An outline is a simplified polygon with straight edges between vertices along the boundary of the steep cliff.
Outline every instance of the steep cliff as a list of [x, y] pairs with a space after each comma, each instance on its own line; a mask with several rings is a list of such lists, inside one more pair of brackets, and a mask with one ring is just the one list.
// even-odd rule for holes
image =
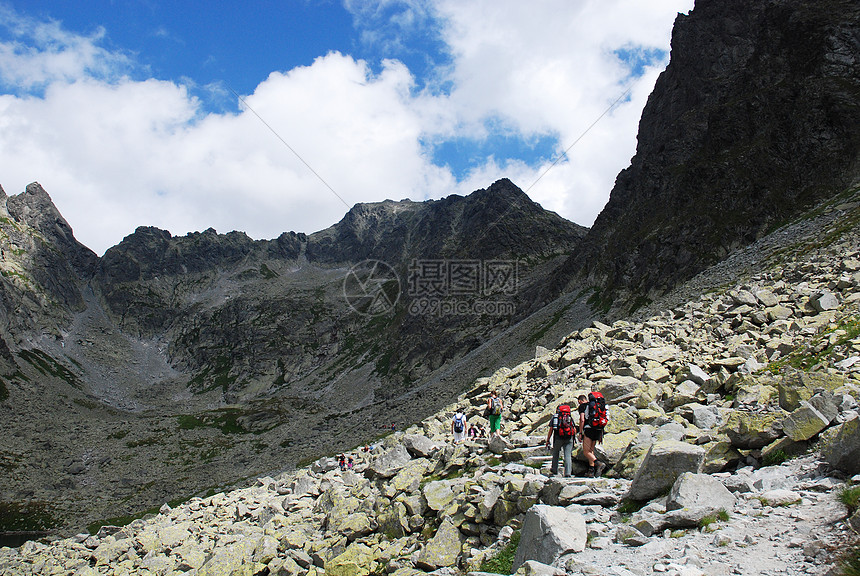
[[636, 296], [655, 296], [787, 221], [818, 201], [840, 193], [860, 176], [860, 5], [854, 1], [802, 2], [791, 0], [699, 0], [689, 15], [678, 15], [673, 32], [670, 64], [660, 77], [641, 117], [637, 150], [630, 167], [619, 174], [608, 203], [595, 222], [580, 250], [572, 256], [557, 279], [557, 287], [575, 280], [601, 288], [604, 299], [629, 292]]

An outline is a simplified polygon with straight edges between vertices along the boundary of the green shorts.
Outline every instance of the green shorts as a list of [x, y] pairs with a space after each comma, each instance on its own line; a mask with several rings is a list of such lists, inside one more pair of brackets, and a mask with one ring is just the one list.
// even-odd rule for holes
[[499, 431], [501, 423], [501, 414], [495, 415], [489, 415], [489, 423], [490, 433]]

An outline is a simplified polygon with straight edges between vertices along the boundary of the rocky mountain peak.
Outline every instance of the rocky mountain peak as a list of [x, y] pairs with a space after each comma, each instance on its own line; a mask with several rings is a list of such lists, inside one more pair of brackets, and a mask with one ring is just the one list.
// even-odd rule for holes
[[95, 254], [78, 242], [74, 237], [72, 229], [56, 207], [49, 195], [39, 183], [35, 182], [28, 185], [22, 193], [8, 198], [6, 204], [8, 212], [15, 220], [36, 230], [52, 243], [56, 243], [67, 255], [72, 257], [73, 264], [83, 272], [89, 269], [95, 262]]
[[637, 152], [629, 168], [619, 174], [607, 205], [596, 220], [579, 253], [572, 257], [562, 283], [576, 277], [611, 292], [628, 292], [653, 297], [782, 224], [820, 200], [840, 193], [860, 178], [860, 109], [856, 104], [860, 86], [860, 4], [847, 0], [828, 2], [826, 8], [816, 3], [773, 0], [750, 2], [744, 0], [698, 1], [689, 15], [679, 15], [673, 31], [670, 64], [660, 76], [644, 110], [639, 128]]

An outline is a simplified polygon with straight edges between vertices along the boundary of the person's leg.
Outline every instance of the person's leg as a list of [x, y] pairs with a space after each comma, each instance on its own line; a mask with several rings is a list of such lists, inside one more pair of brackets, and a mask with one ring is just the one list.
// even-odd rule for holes
[[555, 437], [553, 441], [552, 452], [552, 458], [550, 472], [554, 475], [558, 473], [558, 467], [559, 461], [560, 451], [562, 447], [560, 442]]
[[596, 458], [594, 452], [594, 440], [586, 436], [583, 439], [583, 451], [586, 458], [588, 462], [589, 467], [592, 468], [594, 467]]
[[564, 477], [570, 477], [572, 473], [572, 460], [573, 440], [569, 438], [565, 443], [563, 447], [564, 461]]

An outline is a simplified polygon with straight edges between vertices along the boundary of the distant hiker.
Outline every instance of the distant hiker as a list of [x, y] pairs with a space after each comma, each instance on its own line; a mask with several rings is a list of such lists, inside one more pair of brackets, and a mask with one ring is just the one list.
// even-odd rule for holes
[[459, 408], [452, 419], [451, 428], [455, 444], [464, 441], [466, 436], [467, 420], [465, 414]]
[[478, 428], [473, 424], [471, 424], [468, 429], [468, 437], [473, 439], [478, 437]]
[[572, 470], [572, 450], [577, 429], [569, 404], [561, 404], [551, 419], [546, 441], [546, 448], [552, 448], [552, 461], [550, 471], [553, 476], [558, 473], [559, 454], [563, 452], [564, 464], [564, 477], [570, 477]]
[[583, 451], [589, 466], [586, 477], [593, 477], [600, 476], [606, 464], [600, 462], [596, 462], [595, 449], [596, 444], [602, 443], [605, 427], [608, 422], [604, 396], [600, 392], [594, 391], [588, 394], [586, 408], [580, 420], [580, 435], [583, 445]]
[[341, 454], [339, 458], [339, 466], [341, 471], [344, 471], [346, 467], [346, 458], [344, 454]]
[[487, 409], [486, 411], [488, 416], [489, 424], [489, 435], [491, 439], [494, 435], [500, 437], [501, 419], [502, 412], [504, 408], [502, 400], [498, 396], [496, 391], [494, 390], [488, 400]]
[[352, 457], [350, 455], [347, 460], [347, 468], [350, 470], [352, 470], [354, 465], [354, 461]]

